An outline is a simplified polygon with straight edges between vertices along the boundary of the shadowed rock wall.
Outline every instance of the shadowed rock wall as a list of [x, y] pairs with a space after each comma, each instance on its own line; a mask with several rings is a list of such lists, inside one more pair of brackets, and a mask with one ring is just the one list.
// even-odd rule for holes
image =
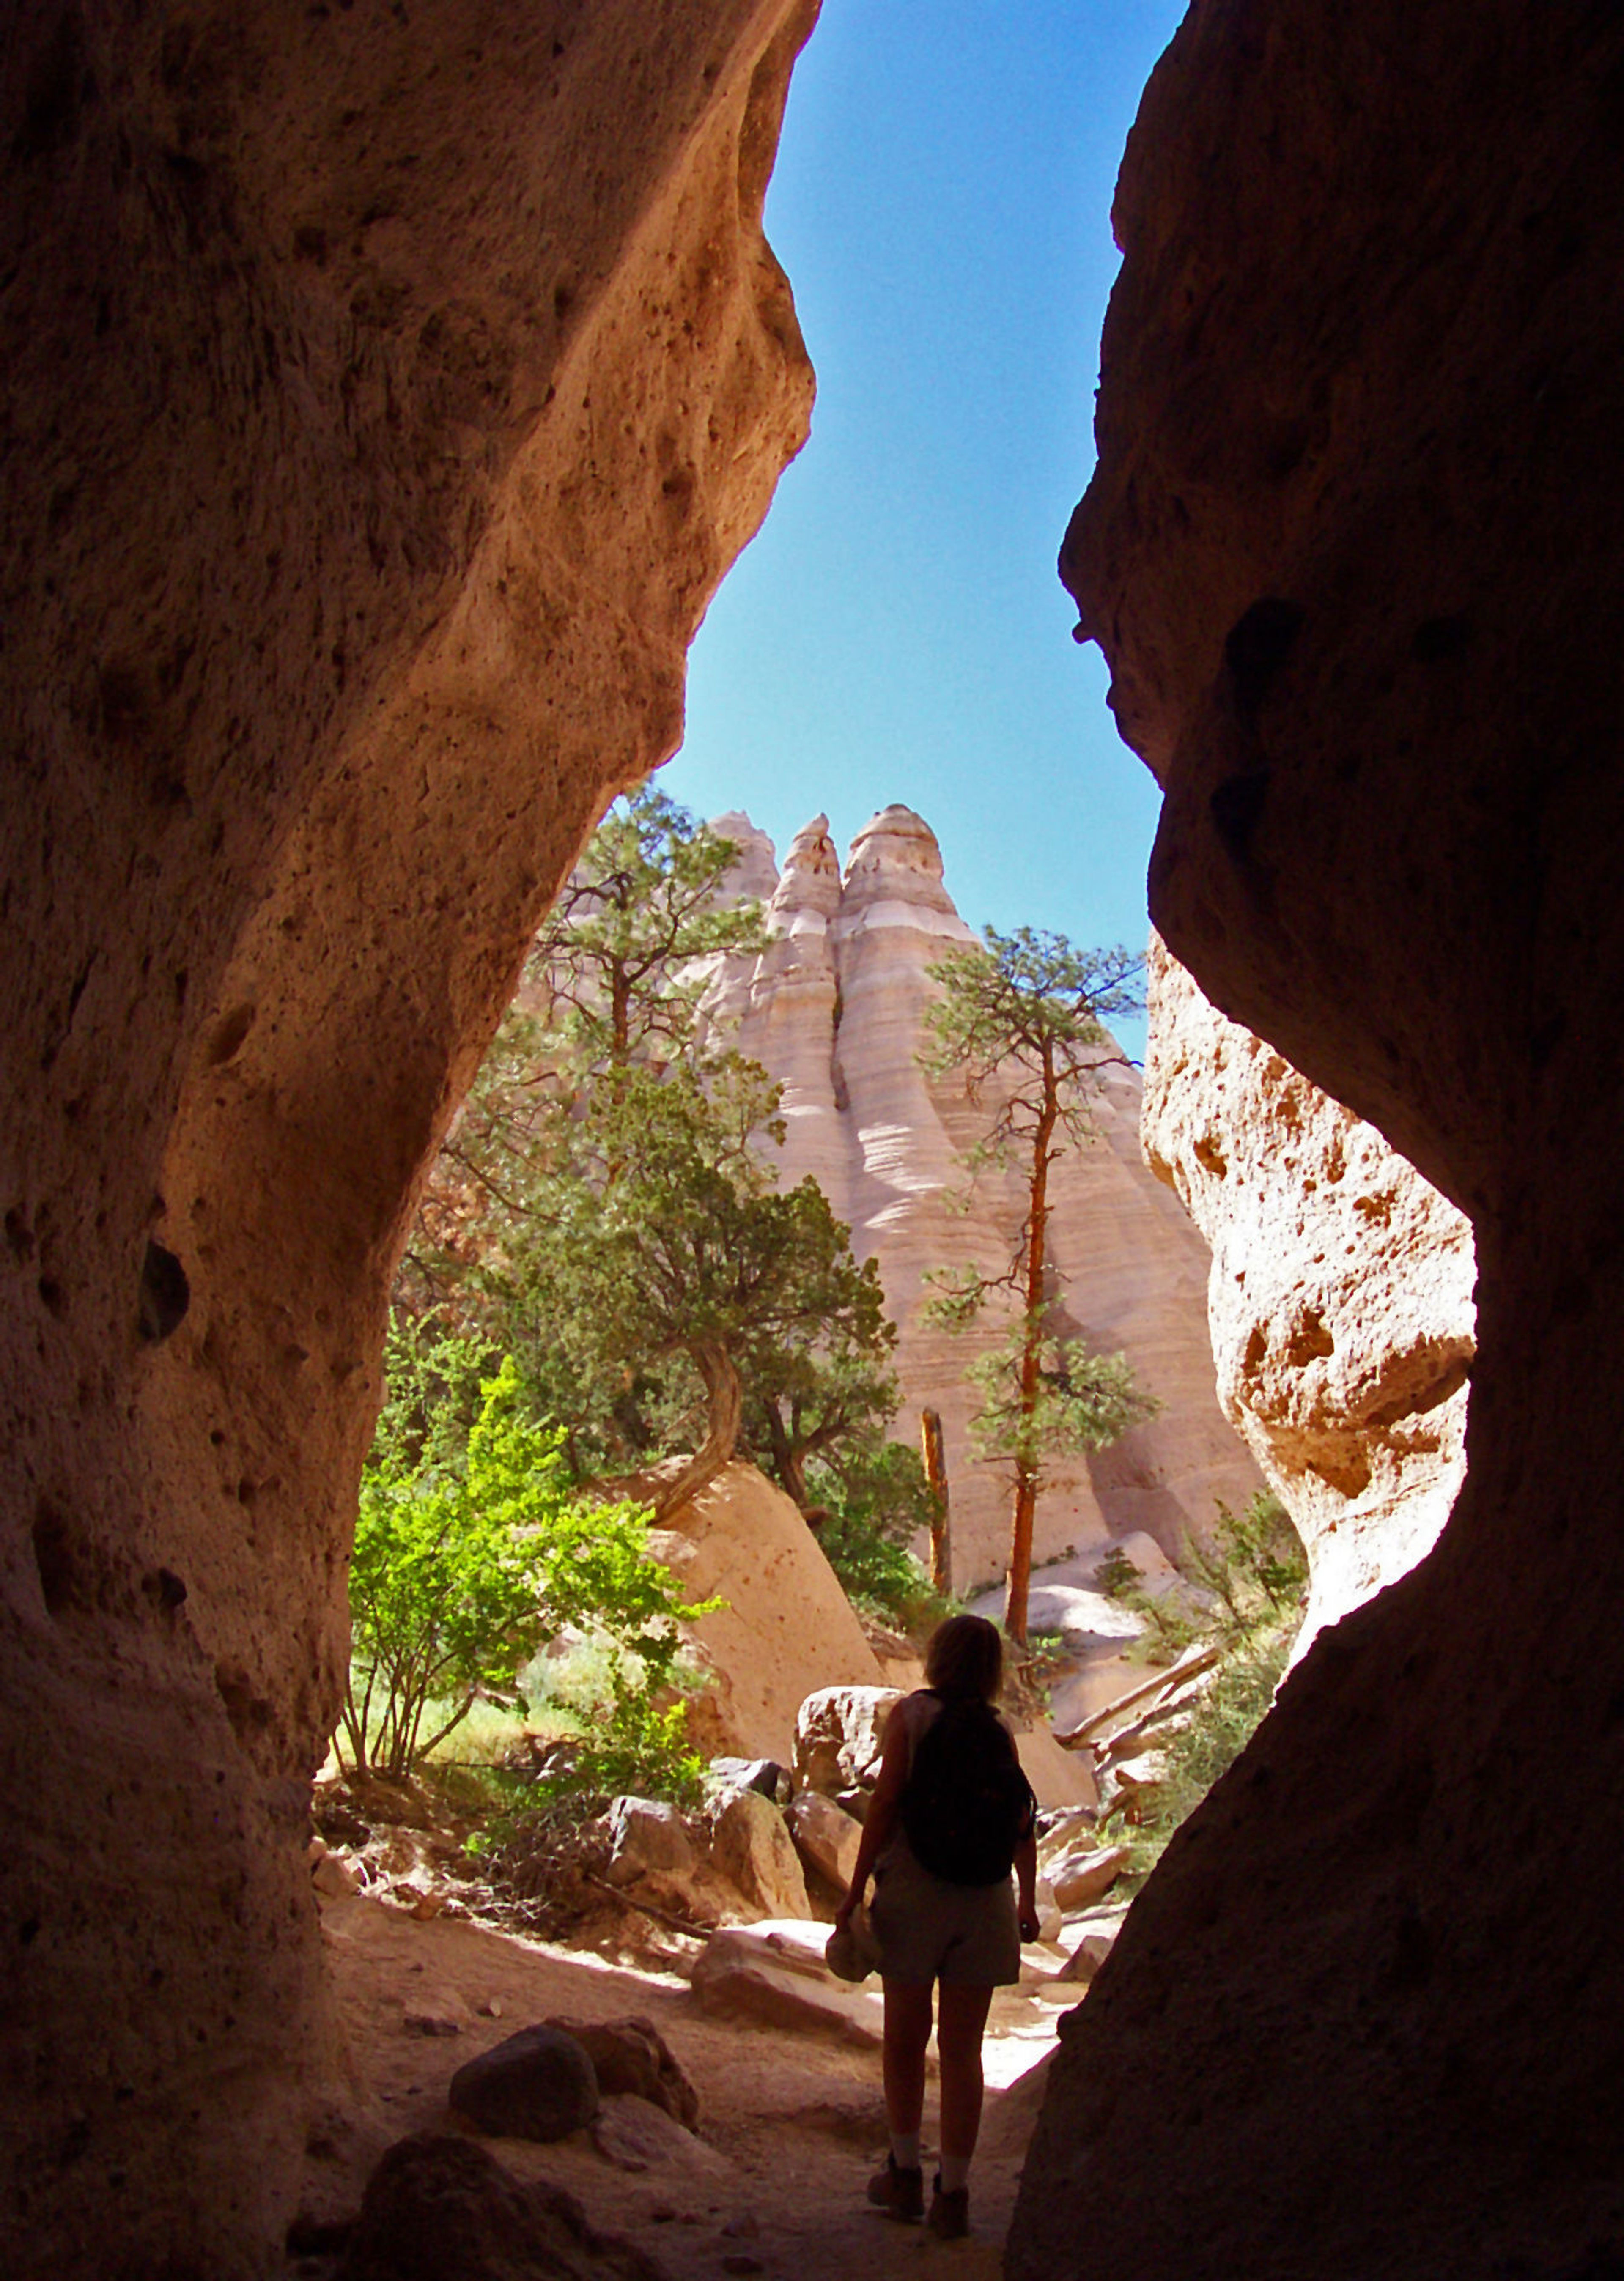
[[24, 4], [9, 17], [0, 83], [0, 453], [5, 835], [0, 1368], [0, 1717], [7, 1796], [0, 2066], [9, 2088], [1, 2232], [7, 2271], [228, 2277], [258, 2270], [283, 2225], [309, 2084], [329, 2059], [304, 1850], [307, 1791], [342, 1683], [348, 1517], [372, 1415], [384, 1294], [414, 1179], [495, 1022], [540, 911], [609, 796], [669, 754], [680, 730], [684, 651], [710, 593], [806, 432], [811, 373], [759, 218], [789, 70], [815, 0], [446, 0], [433, 8]]
[[1066, 538], [1063, 571], [1112, 666], [1117, 716], [1167, 791], [1150, 883], [1156, 924], [1220, 1008], [1377, 1125], [1473, 1220], [1480, 1277], [1466, 1482], [1439, 1544], [1420, 1567], [1316, 1642], [1249, 1750], [1172, 1847], [1066, 2037], [1025, 2179], [1008, 2269], [1021, 2281], [1100, 2270], [1133, 2281], [1602, 2275], [1624, 2259], [1620, 2055], [1624, 2036], [1615, 1867], [1624, 1839], [1624, 1539], [1617, 1518], [1624, 1235], [1616, 1158], [1624, 910], [1619, 890], [1620, 375], [1624, 373], [1624, 22], [1598, 5], [1208, 4], [1190, 15], [1147, 92], [1117, 192], [1125, 263], [1106, 328], [1098, 473]]

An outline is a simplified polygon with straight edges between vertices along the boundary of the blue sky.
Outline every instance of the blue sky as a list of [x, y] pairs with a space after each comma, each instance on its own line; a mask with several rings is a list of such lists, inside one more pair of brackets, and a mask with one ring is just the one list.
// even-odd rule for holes
[[705, 816], [744, 807], [783, 849], [800, 823], [824, 809], [840, 848], [875, 809], [898, 800], [921, 811], [942, 841], [949, 887], [971, 923], [1051, 927], [1084, 944], [1144, 939], [1144, 878], [1158, 802], [1153, 781], [1114, 732], [1100, 652], [1071, 642], [1074, 612], [1055, 574], [1056, 552], [1093, 461], [1092, 414], [1101, 322], [1117, 260], [1108, 222], [1117, 169], [1143, 82], [1183, 12], [1172, 0], [1024, 0], [1003, 10], [953, 0], [825, 0], [822, 20], [798, 66], [767, 213], [769, 235], [789, 274], [820, 383], [810, 444], [784, 477], [768, 522], [716, 597], [691, 656], [686, 744], [661, 780], [672, 795]]

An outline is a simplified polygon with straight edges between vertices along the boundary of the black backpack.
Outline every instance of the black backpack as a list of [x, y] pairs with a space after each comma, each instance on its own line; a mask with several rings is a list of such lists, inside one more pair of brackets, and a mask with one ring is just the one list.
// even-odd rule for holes
[[1017, 1847], [1032, 1829], [1037, 1801], [1020, 1765], [1011, 1735], [988, 1704], [976, 1697], [945, 1697], [932, 1689], [944, 1707], [916, 1744], [912, 1769], [899, 1805], [902, 1827], [915, 1857], [928, 1872], [951, 1883], [972, 1887], [992, 1886], [1009, 1878]]

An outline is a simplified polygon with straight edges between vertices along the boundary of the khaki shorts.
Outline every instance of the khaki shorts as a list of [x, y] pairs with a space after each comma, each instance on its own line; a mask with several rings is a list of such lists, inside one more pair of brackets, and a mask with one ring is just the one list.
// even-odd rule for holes
[[1020, 1967], [1019, 1929], [1012, 1880], [988, 1887], [963, 1887], [940, 1880], [922, 1867], [900, 1832], [889, 1844], [876, 1867], [869, 1918], [879, 1947], [881, 1976], [906, 1983], [994, 1986], [1017, 1983]]

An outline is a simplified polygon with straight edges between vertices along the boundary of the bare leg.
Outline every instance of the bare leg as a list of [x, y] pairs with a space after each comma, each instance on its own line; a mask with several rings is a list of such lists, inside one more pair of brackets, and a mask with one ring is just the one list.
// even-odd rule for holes
[[[983, 2099], [982, 2037], [993, 1993], [992, 1986], [963, 1986], [942, 1983], [939, 1993], [938, 2047], [940, 2069], [940, 2141], [943, 2158], [968, 2161], [975, 2150]], [[890, 2031], [889, 1986], [887, 1983], [886, 2037], [888, 2099]], [[923, 2085], [923, 2048], [921, 2053], [921, 2089]]]
[[920, 2130], [925, 2076], [925, 2055], [932, 2026], [932, 1986], [884, 1978], [884, 2083], [888, 2124], [893, 2136], [915, 2137]]

